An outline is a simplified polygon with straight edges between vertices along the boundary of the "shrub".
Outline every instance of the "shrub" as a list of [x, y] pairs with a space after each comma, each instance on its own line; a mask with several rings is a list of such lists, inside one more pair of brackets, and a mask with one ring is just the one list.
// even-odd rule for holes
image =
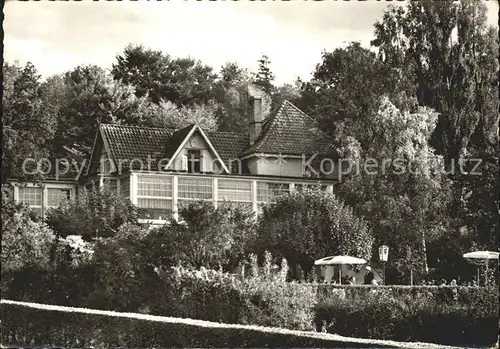
[[[451, 345], [485, 345], [496, 343], [498, 330], [498, 290], [493, 288], [449, 287], [404, 287], [399, 286], [389, 287], [379, 286], [374, 288], [369, 286], [351, 287], [331, 287], [321, 287], [318, 297], [315, 322], [318, 330], [325, 325], [328, 332], [348, 336], [370, 338], [380, 338], [404, 341], [423, 341]], [[344, 297], [338, 297], [333, 291], [344, 291]]]
[[254, 237], [254, 221], [252, 212], [243, 208], [232, 206], [228, 203], [220, 203], [216, 209], [211, 202], [200, 201], [190, 203], [181, 207], [179, 214], [184, 222], [180, 223], [172, 219], [167, 225], [153, 231], [148, 238], [151, 253], [155, 255], [158, 264], [165, 267], [175, 265], [179, 263], [196, 269], [202, 266], [217, 268], [222, 266], [226, 269], [233, 269], [244, 258], [247, 247]]
[[86, 190], [74, 200], [63, 202], [60, 207], [49, 210], [46, 220], [47, 224], [52, 228], [57, 235], [63, 238], [69, 235], [81, 235], [86, 242], [101, 237], [110, 237], [114, 236], [118, 228], [125, 223], [129, 223], [138, 225], [138, 212], [136, 207], [131, 203], [129, 199], [123, 197], [107, 186], [100, 188], [94, 188], [91, 190]]
[[164, 287], [152, 308], [153, 312], [157, 314], [229, 323], [249, 324], [267, 326], [277, 326], [290, 329], [307, 330], [313, 329], [314, 307], [316, 300], [314, 286], [309, 284], [289, 283], [283, 280], [281, 274], [267, 277], [260, 275], [242, 279], [234, 275], [208, 269], [192, 270], [181, 267], [175, 267], [162, 274]]
[[1, 253], [2, 273], [19, 271], [25, 267], [38, 267], [45, 270], [49, 265], [52, 246], [55, 240], [55, 236], [51, 229], [42, 222], [34, 221], [31, 216], [31, 210], [26, 206], [19, 204], [15, 204], [8, 199], [2, 196], [2, 211], [1, 216], [2, 220], [1, 245], [2, 249]]
[[58, 265], [66, 264], [71, 267], [76, 268], [87, 265], [92, 263], [95, 246], [95, 242], [90, 242], [84, 241], [82, 237], [78, 235], [69, 235], [64, 238], [59, 238], [56, 245], [56, 253], [54, 263]]
[[244, 294], [246, 298], [251, 300], [247, 317], [241, 323], [287, 328], [301, 330], [313, 330], [314, 310], [316, 302], [315, 288], [309, 284], [293, 282], [284, 282], [280, 280], [266, 280], [250, 279], [245, 281], [244, 286]]
[[141, 303], [150, 296], [151, 273], [147, 274], [152, 267], [148, 265], [148, 250], [143, 242], [149, 233], [148, 229], [128, 223], [121, 225], [113, 237], [97, 239], [92, 258], [92, 264], [95, 271], [96, 278], [93, 292], [89, 295], [84, 304], [90, 307], [123, 311], [136, 311]]
[[9, 278], [4, 278], [2, 285], [4, 291], [3, 296], [12, 299], [61, 305], [84, 306], [90, 306], [98, 308], [121, 310], [135, 310], [142, 299], [148, 297], [149, 278], [144, 276], [145, 270], [144, 251], [147, 251], [141, 243], [143, 238], [147, 233], [147, 229], [131, 224], [125, 224], [117, 230], [115, 237], [97, 239], [92, 242], [84, 241], [81, 236], [70, 235], [55, 241], [50, 252], [50, 268], [46, 270], [33, 266], [25, 267], [9, 274]]
[[[345, 254], [370, 259], [373, 239], [366, 221], [355, 216], [351, 208], [346, 205], [335, 196], [317, 189], [306, 189], [277, 197], [275, 202], [267, 204], [263, 209], [258, 228], [258, 243], [256, 247], [256, 252], [261, 253], [265, 250], [269, 250], [276, 257], [284, 257], [293, 265], [299, 264], [303, 271], [308, 274], [313, 266], [314, 260], [328, 255]], [[293, 275], [296, 280], [298, 275]]]

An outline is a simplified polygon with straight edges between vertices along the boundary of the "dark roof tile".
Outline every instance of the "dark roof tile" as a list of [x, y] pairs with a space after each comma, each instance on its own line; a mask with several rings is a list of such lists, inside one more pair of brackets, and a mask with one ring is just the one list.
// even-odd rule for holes
[[206, 134], [212, 144], [218, 153], [224, 163], [228, 164], [230, 160], [238, 159], [241, 152], [245, 150], [248, 145], [249, 139], [248, 135], [242, 133], [220, 132], [206, 132]]
[[255, 143], [243, 152], [242, 155], [246, 155], [254, 153], [263, 153], [299, 155], [305, 154], [324, 153], [328, 150], [332, 142], [319, 128], [315, 120], [310, 117], [288, 101], [284, 101], [279, 108], [275, 110], [267, 117], [262, 126], [262, 131], [260, 136]]
[[134, 169], [140, 169], [141, 164], [138, 160], [142, 161], [145, 167], [148, 163], [148, 157], [155, 160], [151, 164], [156, 166], [155, 162], [163, 158], [165, 151], [165, 147], [174, 130], [158, 128], [148, 128], [128, 126], [117, 125], [101, 124], [101, 131], [110, 148], [111, 158], [116, 162], [122, 160], [124, 167], [128, 168], [126, 164], [134, 159], [138, 159], [132, 163]]
[[194, 123], [190, 125], [177, 131], [173, 133], [166, 143], [165, 147], [164, 156], [169, 159], [171, 158], [182, 143], [183, 141], [192, 129], [194, 127]]
[[[254, 153], [263, 153], [299, 155], [308, 155], [316, 153], [326, 153], [331, 144], [329, 138], [320, 131], [315, 121], [286, 100], [281, 106], [270, 114], [264, 121], [261, 134], [254, 145], [249, 146], [249, 136], [243, 133], [221, 132], [216, 131], [205, 133], [224, 163], [229, 167], [229, 161]], [[134, 159], [140, 159], [146, 166], [148, 157], [155, 159], [150, 164], [156, 168], [158, 160], [171, 158], [194, 125], [190, 125], [182, 129], [176, 131], [169, 129], [140, 127], [102, 124], [100, 128], [102, 135], [109, 145], [111, 158], [116, 162], [120, 160], [130, 161]], [[136, 161], [132, 169], [140, 169], [140, 162]]]

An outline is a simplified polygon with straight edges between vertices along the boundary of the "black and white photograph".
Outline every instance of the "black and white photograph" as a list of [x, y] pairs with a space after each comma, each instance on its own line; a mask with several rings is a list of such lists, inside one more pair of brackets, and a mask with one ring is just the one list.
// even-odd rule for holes
[[309, 0], [143, 0], [103, 1], [6, 0], [3, 4], [1, 273], [0, 348], [341, 348], [476, 349], [499, 348], [499, 270], [500, 202], [499, 1], [482, 0], [363, 1]]

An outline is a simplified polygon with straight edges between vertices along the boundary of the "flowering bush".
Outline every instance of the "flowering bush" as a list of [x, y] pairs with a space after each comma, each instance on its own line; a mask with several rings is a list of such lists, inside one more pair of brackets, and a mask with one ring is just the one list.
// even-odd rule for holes
[[59, 238], [57, 246], [57, 254], [59, 258], [61, 258], [60, 262], [69, 262], [70, 265], [75, 268], [86, 265], [90, 264], [92, 262], [94, 253], [95, 243], [84, 241], [82, 237], [78, 235], [69, 235], [64, 238]]

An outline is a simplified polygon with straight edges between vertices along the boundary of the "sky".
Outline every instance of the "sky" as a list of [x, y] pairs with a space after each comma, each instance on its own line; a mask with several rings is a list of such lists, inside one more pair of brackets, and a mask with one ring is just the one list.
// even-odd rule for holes
[[[264, 53], [270, 58], [272, 70], [276, 77], [276, 84], [293, 83], [297, 77], [308, 80], [316, 64], [320, 62], [322, 50], [331, 51], [352, 41], [360, 41], [366, 48], [373, 37], [373, 24], [380, 18], [390, 2], [384, 1], [311, 1], [297, 0], [288, 2], [274, 1], [185, 1], [181, 0], [159, 1], [80, 1], [36, 1], [21, 2], [9, 0], [4, 5], [4, 59], [12, 63], [17, 61], [21, 64], [31, 61], [44, 77], [70, 70], [79, 65], [95, 64], [109, 69], [127, 44], [141, 44], [148, 48], [162, 51], [176, 57], [192, 57], [212, 66], [217, 72], [225, 62], [235, 62], [251, 71], [257, 71], [257, 61]], [[498, 1], [486, 1], [488, 8], [488, 23], [498, 26]]]

